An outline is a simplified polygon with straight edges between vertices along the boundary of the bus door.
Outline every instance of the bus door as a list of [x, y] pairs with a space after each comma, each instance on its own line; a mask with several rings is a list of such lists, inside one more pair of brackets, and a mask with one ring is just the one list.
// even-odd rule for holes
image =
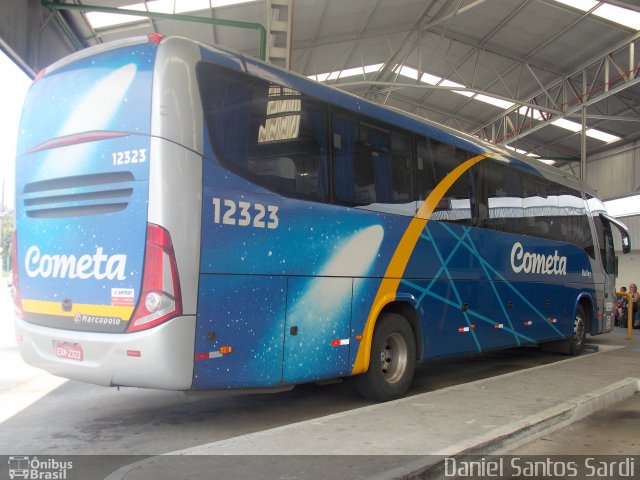
[[[595, 277], [597, 304], [597, 311], [610, 313], [613, 307], [615, 300], [614, 289], [615, 281], [614, 277], [615, 271], [615, 257], [613, 239], [610, 223], [603, 215], [598, 215], [594, 217], [595, 229], [598, 241], [599, 251], [599, 255], [601, 266], [598, 273]], [[591, 328], [592, 334], [598, 334], [610, 330], [611, 325], [605, 326], [601, 320], [606, 318], [599, 316], [593, 323]]]
[[[600, 215], [594, 218], [600, 251], [600, 255], [603, 269], [605, 274], [604, 286], [604, 303], [606, 315], [602, 318], [609, 319], [616, 298], [615, 293], [616, 259], [615, 254], [613, 232], [613, 226], [620, 234], [623, 254], [629, 253], [631, 249], [630, 238], [626, 225], [611, 217], [601, 212]], [[612, 325], [601, 325], [599, 330], [593, 332], [595, 333], [603, 333], [612, 329]]]
[[330, 277], [289, 277], [288, 284], [287, 313], [285, 331], [283, 383], [297, 383], [338, 377], [349, 373], [349, 361], [352, 283], [352, 278]]

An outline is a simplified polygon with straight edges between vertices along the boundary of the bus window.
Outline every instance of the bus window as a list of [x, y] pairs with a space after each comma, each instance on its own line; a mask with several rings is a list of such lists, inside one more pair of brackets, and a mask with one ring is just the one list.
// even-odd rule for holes
[[610, 274], [616, 274], [616, 262], [613, 237], [611, 227], [609, 223], [603, 221], [603, 225], [604, 243], [603, 247], [604, 253], [604, 261], [605, 271]]
[[501, 163], [488, 159], [478, 165], [477, 176], [479, 195], [480, 227], [511, 233], [523, 233], [524, 227], [523, 219], [524, 203], [519, 171]]
[[393, 197], [393, 203], [407, 203], [415, 200], [413, 174], [414, 174], [412, 153], [411, 146], [411, 138], [407, 135], [392, 132], [391, 139], [392, 175]]
[[[354, 168], [356, 153], [356, 143], [358, 134], [356, 121], [344, 115], [332, 115], [332, 126], [333, 170], [332, 168], [334, 198], [337, 203], [350, 204], [356, 203], [356, 181]], [[360, 171], [360, 183], [364, 172]]]
[[[436, 207], [432, 215], [432, 219], [468, 225], [472, 224], [471, 198], [473, 194], [471, 184], [472, 179], [469, 170], [458, 178], [449, 189]], [[432, 159], [434, 167], [435, 186], [439, 183], [457, 167], [472, 156], [469, 152], [460, 149], [453, 145], [436, 141], [432, 139], [431, 144]]]
[[213, 150], [218, 160], [234, 172], [255, 183], [280, 194], [296, 198], [324, 201], [328, 199], [326, 116], [324, 108], [294, 90], [202, 62], [197, 69], [204, 112]]
[[557, 186], [556, 191], [558, 196], [560, 232], [558, 240], [574, 244], [587, 251], [592, 243], [591, 235], [587, 217], [585, 203], [580, 192], [571, 188], [564, 186]]
[[416, 141], [416, 187], [418, 201], [424, 201], [430, 192], [435, 188], [436, 182], [435, 174], [433, 164], [433, 158], [430, 139], [418, 138]]
[[553, 189], [551, 183], [541, 177], [536, 176], [527, 173], [523, 173], [521, 178], [523, 191], [524, 225], [526, 235], [541, 238], [552, 239], [557, 235], [553, 235], [558, 223], [553, 216], [558, 207], [557, 198], [551, 196]]
[[522, 173], [525, 207], [524, 211], [525, 223], [525, 234], [532, 236], [575, 244], [594, 258], [593, 240], [588, 220], [585, 203], [579, 191], [527, 173]]
[[392, 161], [390, 153], [390, 140], [389, 133], [371, 126], [360, 124], [358, 130], [359, 136], [356, 146], [356, 153], [354, 169], [355, 177], [355, 187], [356, 203], [360, 204], [383, 203], [392, 203], [393, 199], [392, 180]]
[[335, 200], [338, 204], [357, 205], [409, 203], [413, 201], [413, 175], [411, 150], [409, 136], [365, 123], [350, 116], [335, 114], [332, 119], [333, 159], [333, 180]]
[[601, 259], [604, 268], [606, 273], [611, 274], [615, 274], [615, 255], [613, 237], [610, 222], [600, 215], [593, 216], [599, 242]]

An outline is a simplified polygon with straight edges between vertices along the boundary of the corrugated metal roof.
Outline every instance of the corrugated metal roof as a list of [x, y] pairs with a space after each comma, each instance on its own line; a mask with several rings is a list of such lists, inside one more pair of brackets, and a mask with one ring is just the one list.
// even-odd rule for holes
[[[388, 104], [489, 140], [549, 158], [580, 158], [580, 134], [552, 123], [563, 117], [580, 125], [583, 105], [586, 109], [588, 128], [621, 138], [615, 144], [640, 139], [640, 88], [639, 81], [640, 6], [631, 0], [602, 2], [580, 0], [581, 9], [552, 0], [294, 0], [291, 69], [306, 76], [335, 72], [328, 83], [376, 102]], [[216, 44], [257, 56], [257, 35], [246, 30], [161, 19], [139, 19], [133, 23], [97, 29], [92, 28], [86, 13], [73, 11], [64, 13], [87, 45], [155, 31], [168, 35], [183, 35], [205, 43]], [[198, 10], [193, 15], [265, 24], [268, 6], [266, 1], [251, 1], [234, 5]], [[625, 18], [639, 22], [628, 26], [597, 16], [599, 10], [613, 6], [625, 9]], [[77, 3], [116, 7], [131, 5], [136, 0], [85, 0]], [[384, 65], [380, 70], [337, 78], [337, 72], [377, 64]], [[597, 152], [615, 145], [588, 135], [586, 151]], [[502, 100], [502, 107], [476, 99], [478, 93]], [[137, 3], [150, 10], [158, 9], [160, 2], [150, 0]], [[186, 6], [177, 0], [174, 6]], [[403, 73], [416, 72], [412, 77]]]

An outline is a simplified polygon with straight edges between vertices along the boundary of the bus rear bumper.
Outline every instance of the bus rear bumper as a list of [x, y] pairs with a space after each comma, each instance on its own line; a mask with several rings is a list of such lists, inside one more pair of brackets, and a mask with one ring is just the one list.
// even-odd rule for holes
[[174, 390], [187, 390], [191, 388], [193, 375], [195, 329], [196, 316], [182, 316], [145, 331], [119, 334], [84, 332], [56, 329], [28, 323], [18, 318], [15, 319], [16, 338], [19, 351], [25, 362], [61, 377], [106, 386], [128, 386]]

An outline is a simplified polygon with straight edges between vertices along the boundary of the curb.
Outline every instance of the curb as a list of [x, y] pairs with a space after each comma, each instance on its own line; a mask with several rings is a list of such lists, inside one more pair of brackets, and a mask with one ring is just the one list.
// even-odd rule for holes
[[444, 478], [444, 466], [445, 458], [449, 458], [470, 455], [505, 454], [509, 451], [569, 425], [605, 408], [629, 398], [640, 391], [640, 379], [630, 377], [604, 388], [588, 393], [526, 418], [497, 429], [484, 435], [476, 437], [434, 453], [435, 457], [427, 465], [418, 461], [403, 467], [376, 477], [375, 480], [419, 479], [428, 480]]

